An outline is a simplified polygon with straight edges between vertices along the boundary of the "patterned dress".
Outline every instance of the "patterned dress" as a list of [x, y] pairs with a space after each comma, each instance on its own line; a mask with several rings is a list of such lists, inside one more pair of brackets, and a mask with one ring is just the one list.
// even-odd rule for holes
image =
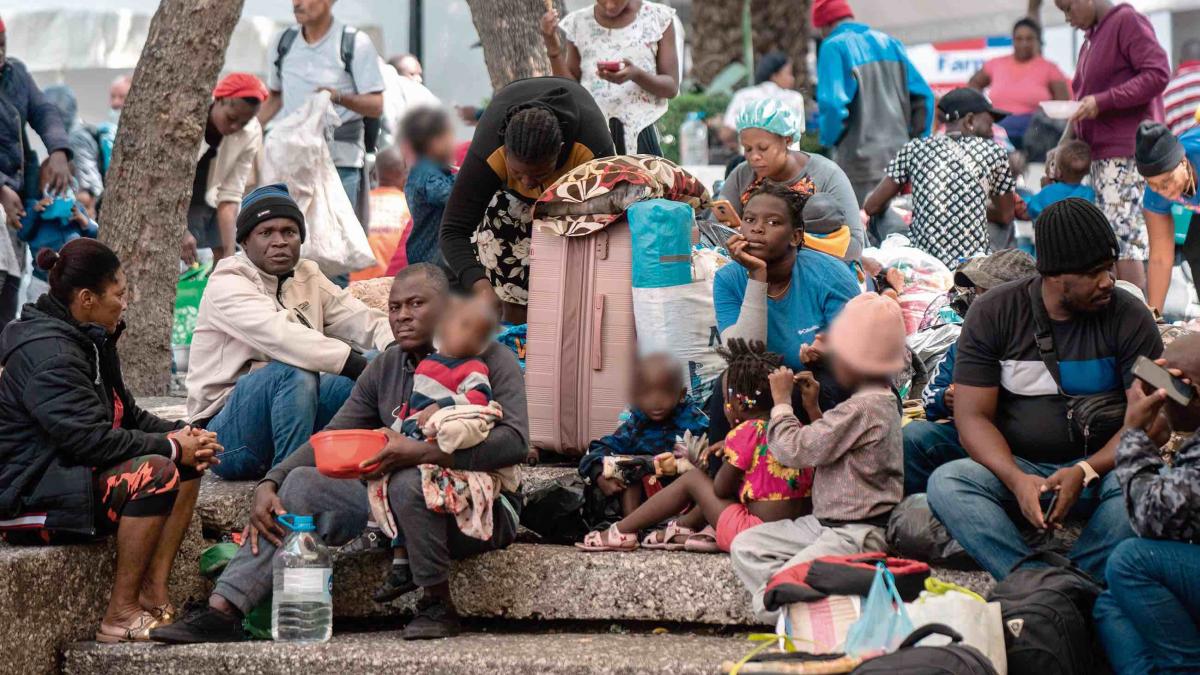
[[591, 93], [606, 117], [619, 119], [624, 127], [624, 146], [629, 153], [635, 152], [639, 133], [656, 122], [667, 110], [667, 100], [655, 96], [631, 81], [618, 85], [599, 78], [597, 71], [597, 62], [627, 59], [639, 68], [651, 73], [657, 73], [658, 44], [675, 18], [675, 10], [668, 6], [643, 0], [634, 21], [626, 27], [614, 29], [604, 28], [595, 19], [595, 3], [569, 14], [561, 21], [560, 26], [567, 39], [578, 49], [581, 59], [581, 85]]
[[783, 466], [768, 449], [767, 432], [768, 420], [752, 420], [742, 423], [727, 435], [724, 448], [724, 460], [745, 473], [742, 487], [739, 493], [739, 499], [743, 504], [756, 501], [778, 501], [804, 498], [810, 495], [813, 479], [813, 468], [795, 469]]
[[887, 166], [886, 175], [899, 184], [912, 183], [913, 213], [910, 238], [914, 246], [934, 256], [953, 270], [960, 259], [990, 252], [987, 212], [987, 199], [1012, 192], [1016, 183], [1005, 152], [994, 140], [959, 134], [947, 134], [910, 140]]

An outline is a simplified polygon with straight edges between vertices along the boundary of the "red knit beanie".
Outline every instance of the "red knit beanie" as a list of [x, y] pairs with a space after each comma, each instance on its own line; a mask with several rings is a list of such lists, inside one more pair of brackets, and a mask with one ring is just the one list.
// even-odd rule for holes
[[0, 18], [0, 33], [6, 32], [6, 28], [2, 18]]
[[846, 0], [814, 0], [812, 7], [812, 26], [819, 29], [833, 24], [840, 19], [851, 18], [855, 15]]

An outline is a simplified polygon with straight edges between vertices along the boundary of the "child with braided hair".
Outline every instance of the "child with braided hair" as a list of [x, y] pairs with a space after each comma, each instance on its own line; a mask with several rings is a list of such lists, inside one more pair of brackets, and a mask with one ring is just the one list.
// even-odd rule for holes
[[[767, 351], [764, 342], [732, 339], [719, 351], [729, 365], [722, 381], [725, 397], [724, 414], [733, 430], [711, 451], [720, 453], [724, 460], [714, 480], [701, 470], [688, 470], [608, 530], [591, 532], [578, 547], [586, 551], [629, 551], [639, 548], [638, 531], [652, 527], [691, 506], [691, 510], [645, 538], [640, 546], [655, 549], [707, 552], [728, 551], [734, 538], [742, 532], [767, 522], [795, 519], [811, 512], [810, 490], [813, 476], [812, 469], [785, 468], [771, 453], [767, 444], [768, 419], [771, 408], [770, 374], [782, 364], [781, 356]], [[813, 398], [813, 413], [819, 414]]]

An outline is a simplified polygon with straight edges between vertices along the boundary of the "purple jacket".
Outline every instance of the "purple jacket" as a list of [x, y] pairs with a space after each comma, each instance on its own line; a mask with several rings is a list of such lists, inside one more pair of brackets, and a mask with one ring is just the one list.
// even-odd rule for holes
[[1171, 76], [1166, 54], [1157, 39], [1149, 20], [1128, 4], [1119, 4], [1112, 8], [1085, 36], [1072, 84], [1076, 99], [1080, 100], [1089, 95], [1095, 96], [1100, 112], [1099, 118], [1076, 123], [1076, 135], [1090, 145], [1094, 160], [1134, 156], [1136, 129], [1143, 119], [1163, 120], [1163, 107], [1161, 96]]

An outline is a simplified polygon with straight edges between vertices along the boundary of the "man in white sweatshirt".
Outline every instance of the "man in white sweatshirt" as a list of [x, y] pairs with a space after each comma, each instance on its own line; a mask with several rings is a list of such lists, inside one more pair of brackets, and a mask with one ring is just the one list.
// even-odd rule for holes
[[393, 340], [386, 315], [368, 307], [329, 281], [312, 261], [300, 259], [300, 248], [306, 233], [303, 215], [283, 184], [262, 186], [243, 198], [237, 222], [236, 238], [244, 252], [221, 261], [211, 276], [201, 302], [190, 355], [187, 413], [190, 423], [216, 433], [225, 450], [213, 471], [229, 480], [258, 479], [325, 426], [349, 396], [355, 380], [368, 363], [363, 351], [385, 349]]

